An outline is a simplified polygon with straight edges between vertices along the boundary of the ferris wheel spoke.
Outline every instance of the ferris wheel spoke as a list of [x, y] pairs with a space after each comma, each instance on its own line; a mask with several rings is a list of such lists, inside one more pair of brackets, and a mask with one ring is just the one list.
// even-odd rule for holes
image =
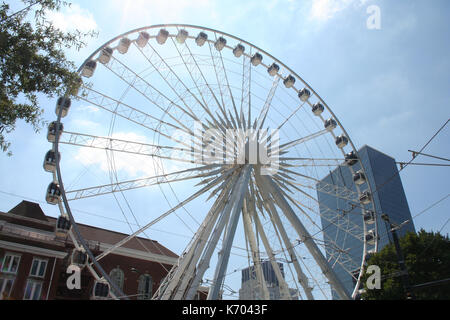
[[[228, 107], [227, 102], [231, 102], [233, 108], [237, 123], [240, 123], [235, 101], [233, 96], [225, 67], [224, 62], [221, 51], [213, 49], [213, 46], [211, 42], [208, 42], [211, 59], [212, 60], [218, 84], [219, 90], [220, 95], [222, 103], [222, 107], [226, 110], [230, 110], [229, 105]], [[235, 124], [235, 128], [240, 127], [240, 125]], [[217, 36], [215, 33], [215, 39], [217, 42]], [[233, 118], [230, 113], [231, 120]]]
[[277, 130], [280, 130], [292, 117], [293, 116], [303, 107], [305, 103], [300, 104], [287, 118], [286, 116], [285, 120], [278, 126]]
[[[322, 245], [327, 252], [330, 257], [329, 260], [334, 261], [332, 267], [337, 264], [341, 266], [347, 273], [351, 275], [352, 271], [354, 271], [361, 266], [357, 263], [356, 263], [350, 254], [348, 249], [345, 249], [341, 246], [337, 244], [335, 240], [331, 239], [328, 235], [324, 235], [324, 242]], [[362, 241], [361, 244], [362, 247]]]
[[[322, 221], [325, 221], [335, 226], [339, 230], [344, 233], [350, 235], [359, 241], [363, 241], [363, 230], [353, 221], [352, 221], [348, 215], [345, 215], [329, 208], [321, 203], [317, 202], [320, 207], [320, 212], [309, 206], [307, 206], [303, 203], [295, 199], [287, 194], [282, 189], [281, 191], [282, 195], [288, 200], [297, 208], [302, 212], [305, 217], [307, 217], [309, 221], [319, 229], [321, 229], [313, 220], [310, 216], [305, 210], [312, 212], [321, 217]], [[315, 198], [304, 192], [301, 189], [300, 191], [312, 200], [317, 201]]]
[[181, 144], [187, 147], [191, 147], [189, 145], [182, 141], [175, 138], [171, 135], [155, 129], [159, 125], [164, 125], [183, 132], [188, 135], [192, 135], [191, 131], [187, 131], [182, 128], [154, 117], [122, 102], [97, 91], [91, 88], [84, 86], [84, 90], [83, 94], [79, 96], [79, 98], [91, 104], [121, 117], [146, 128], [171, 140], [176, 143]]
[[[304, 208], [320, 216], [323, 220], [328, 222], [333, 225], [337, 228], [346, 233], [352, 236], [361, 242], [363, 233], [360, 226], [358, 226], [355, 222], [351, 220], [349, 216], [342, 213], [337, 212], [333, 210], [321, 203], [315, 198], [301, 189], [295, 188], [297, 190], [314, 202], [316, 202], [320, 207], [320, 212], [319, 212], [311, 207], [304, 204], [288, 195], [285, 191], [281, 190], [280, 191], [285, 198], [287, 199], [295, 206], [314, 224], [315, 224], [309, 215], [301, 208]], [[291, 182], [286, 181], [282, 181], [281, 185], [279, 179], [274, 179], [274, 181], [278, 186], [287, 188], [283, 184], [287, 184], [292, 186]], [[310, 189], [315, 190], [315, 187]], [[335, 193], [331, 195], [336, 196]]]
[[343, 166], [348, 166], [344, 162], [344, 158], [341, 159], [337, 158], [315, 158], [293, 157], [279, 157], [280, 163], [285, 167], [299, 168], [306, 167], [326, 167], [333, 168]]
[[[66, 191], [69, 201], [77, 200], [85, 198], [98, 196], [118, 192], [151, 186], [153, 185], [169, 183], [194, 179], [203, 178], [213, 174], [218, 174], [223, 170], [221, 169], [214, 171], [207, 171], [218, 165], [205, 165], [207, 166], [198, 167], [160, 175], [138, 179], [125, 181], [104, 185], [75, 190]], [[206, 171], [205, 173], [195, 174], [195, 171]]]
[[320, 136], [329, 132], [327, 129], [325, 129], [320, 131], [319, 131], [310, 135], [294, 140], [284, 144], [280, 145], [279, 149], [280, 153], [293, 147], [306, 142], [310, 140], [314, 139]]
[[203, 93], [201, 87], [204, 87], [208, 89], [207, 93], [211, 95], [214, 99], [220, 110], [225, 114], [224, 110], [218, 101], [216, 96], [214, 92], [211, 88], [202, 71], [195, 57], [192, 53], [187, 43], [185, 41], [184, 45], [177, 44], [175, 40], [171, 38], [172, 42], [185, 66], [185, 67], [201, 98], [203, 102], [202, 104], [203, 108], [209, 116], [213, 122], [214, 122], [218, 125], [217, 121], [214, 116], [205, 97], [207, 92]]
[[[344, 186], [336, 184], [330, 184], [310, 176], [302, 174], [298, 172], [293, 171], [286, 168], [282, 165], [280, 165], [278, 170], [289, 174], [309, 180], [310, 180], [316, 183], [314, 186], [308, 186], [296, 181], [299, 181], [289, 176], [290, 175], [280, 174], [283, 172], [278, 172], [278, 174], [274, 176], [277, 180], [282, 182], [303, 193], [303, 190], [298, 189], [297, 187], [302, 187], [310, 189], [319, 192], [329, 194], [341, 199], [345, 199], [351, 202], [355, 203], [359, 203], [359, 197], [358, 193]], [[307, 195], [307, 196], [315, 201], [317, 200], [315, 198]], [[290, 179], [289, 181], [284, 178]]]
[[[180, 101], [182, 101], [184, 106], [188, 111], [188, 114], [192, 115], [195, 121], [199, 121], [198, 117], [196, 116], [194, 111], [190, 108], [190, 104], [185, 100], [190, 96], [194, 97], [197, 103], [201, 104], [201, 102], [194, 96], [190, 90], [180, 78], [173, 70], [171, 66], [161, 57], [157, 50], [149, 43], [143, 48], [141, 48], [136, 44], [136, 48], [140, 51], [142, 55], [149, 63], [152, 67], [160, 76], [170, 88]], [[185, 92], [183, 93], [179, 92], [180, 87], [184, 88]], [[152, 49], [151, 50], [151, 55], [147, 54], [148, 48]]]
[[131, 154], [147, 156], [162, 159], [187, 163], [192, 163], [193, 160], [189, 160], [188, 158], [178, 158], [172, 155], [174, 152], [181, 152], [194, 158], [196, 155], [197, 150], [191, 148], [190, 150], [179, 147], [175, 147], [150, 144], [133, 141], [131, 141], [109, 137], [102, 137], [79, 133], [64, 131], [61, 136], [59, 143], [64, 144], [97, 149], [121, 152]]
[[[191, 77], [196, 85], [197, 89], [202, 97], [209, 95], [215, 103], [225, 119], [228, 121], [228, 116], [226, 112], [225, 106], [220, 102], [215, 92], [212, 88], [210, 84], [207, 80], [202, 70], [199, 66], [196, 56], [192, 54], [192, 52], [187, 42], [185, 42], [183, 46], [186, 50], [188, 57], [187, 62], [192, 65], [192, 69], [187, 68], [192, 77]], [[209, 115], [214, 120], [215, 120], [211, 112]], [[211, 44], [210, 40], [208, 40], [208, 46], [212, 45]], [[201, 87], [205, 88], [203, 94], [202, 92]], [[218, 83], [219, 88], [220, 90], [220, 83]], [[196, 75], [196, 79], [194, 79], [194, 75]], [[213, 62], [214, 64], [214, 59], [212, 58]], [[217, 72], [215, 72], [215, 73], [217, 77]], [[173, 40], [174, 44], [176, 42]], [[181, 55], [180, 50], [179, 53]], [[185, 61], [183, 57], [183, 61]], [[221, 98], [223, 97], [221, 94]]]
[[228, 175], [222, 175], [224, 176], [219, 176], [216, 180], [212, 182], [184, 200], [180, 202], [175, 206], [170, 209], [158, 217], [136, 231], [109, 248], [96, 257], [97, 261], [101, 259], [126, 243], [137, 236], [141, 233], [144, 232], [153, 225], [167, 217], [174, 212], [183, 207], [190, 202], [204, 194], [219, 183], [224, 179], [226, 179]]
[[331, 195], [342, 200], [346, 200], [350, 203], [359, 204], [358, 193], [352, 190], [351, 190], [344, 186], [335, 185], [323, 182], [319, 184], [313, 185], [306, 185], [295, 181], [291, 181], [290, 184], [297, 185], [295, 186], [306, 188], [314, 191]]
[[257, 130], [261, 130], [264, 123], [266, 119], [268, 113], [271, 106], [272, 102], [274, 96], [280, 80], [280, 78], [277, 74], [272, 82], [272, 86], [269, 92], [264, 104], [258, 117], [255, 121], [253, 125], [253, 128]]
[[114, 74], [140, 94], [151, 103], [163, 112], [163, 114], [168, 116], [187, 131], [190, 132], [190, 129], [183, 124], [183, 122], [178, 119], [173, 115], [174, 111], [170, 110], [174, 107], [182, 113], [187, 115], [195, 121], [196, 117], [177, 104], [157, 89], [136, 73], [119, 60], [113, 57], [112, 55], [111, 60], [108, 64], [105, 64], [106, 68], [110, 70]]
[[296, 157], [282, 157], [281, 156], [280, 161], [312, 161], [310, 162], [319, 161], [336, 161], [336, 163], [330, 164], [331, 167], [331, 165], [335, 166], [337, 162], [343, 162], [344, 160], [344, 158], [340, 159], [341, 158], [314, 158]]
[[[245, 128], [250, 129], [251, 125], [251, 67], [251, 61], [249, 56], [244, 55], [243, 62], [242, 81], [241, 90], [241, 105], [240, 110], [242, 125]], [[244, 109], [247, 106], [247, 125], [245, 124]], [[252, 53], [250, 47], [250, 56]]]

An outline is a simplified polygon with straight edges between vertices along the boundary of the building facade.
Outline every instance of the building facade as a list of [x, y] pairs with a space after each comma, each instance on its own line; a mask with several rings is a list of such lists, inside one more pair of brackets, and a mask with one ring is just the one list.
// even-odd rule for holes
[[[85, 267], [81, 273], [81, 287], [69, 289], [66, 282], [73, 272], [68, 272], [68, 268], [71, 263], [70, 259], [74, 246], [69, 237], [59, 238], [55, 233], [56, 219], [45, 215], [38, 204], [27, 201], [23, 201], [9, 212], [0, 212], [0, 299], [31, 300], [50, 300], [91, 299], [94, 283], [94, 279]], [[134, 238], [101, 260], [102, 267], [130, 299], [150, 299], [162, 280], [178, 259], [177, 255], [156, 241], [143, 238]], [[79, 224], [80, 232], [87, 241], [92, 252], [96, 256], [127, 236], [120, 233], [90, 226]], [[205, 293], [199, 295], [200, 299], [204, 298]]]
[[[378, 251], [392, 242], [392, 236], [389, 225], [381, 218], [381, 214], [387, 214], [392, 223], [403, 226], [397, 231], [400, 238], [408, 232], [416, 232], [412, 219], [406, 197], [398, 171], [395, 159], [366, 145], [358, 151], [358, 158], [364, 166], [366, 175], [366, 182], [361, 185], [361, 191], [367, 191], [369, 182], [372, 192], [371, 196], [375, 207], [375, 220], [378, 232]], [[357, 281], [350, 273], [358, 274], [360, 268], [356, 265], [354, 270], [346, 270], [340, 265], [335, 262], [337, 257], [342, 256], [337, 252], [336, 247], [346, 249], [346, 253], [351, 260], [360, 263], [362, 260], [363, 242], [349, 236], [325, 218], [331, 212], [336, 215], [345, 214], [347, 220], [362, 228], [364, 224], [361, 213], [361, 207], [357, 205], [351, 205], [345, 197], [338, 197], [330, 193], [322, 192], [324, 185], [332, 185], [346, 188], [356, 193], [356, 188], [353, 177], [348, 165], [342, 164], [321, 180], [317, 185], [317, 191], [321, 216], [327, 258], [334, 267], [335, 272], [344, 285], [350, 295], [353, 290]], [[360, 163], [358, 162], [351, 166], [355, 173], [361, 169]], [[338, 297], [334, 290], [332, 294], [334, 299]]]

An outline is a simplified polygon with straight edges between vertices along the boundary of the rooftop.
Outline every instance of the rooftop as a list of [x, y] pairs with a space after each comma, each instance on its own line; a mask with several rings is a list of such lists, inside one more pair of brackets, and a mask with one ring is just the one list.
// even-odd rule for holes
[[[39, 204], [23, 200], [22, 202], [6, 213], [0, 211], [0, 219], [8, 221], [12, 223], [27, 226], [48, 231], [50, 226], [53, 231], [57, 218], [46, 216], [39, 205]], [[84, 239], [89, 241], [112, 245], [117, 243], [128, 236], [128, 234], [77, 223], [80, 232]], [[174, 258], [178, 258], [178, 255], [154, 240], [140, 237], [135, 237], [121, 246], [124, 248], [148, 252], [155, 254], [162, 255]]]

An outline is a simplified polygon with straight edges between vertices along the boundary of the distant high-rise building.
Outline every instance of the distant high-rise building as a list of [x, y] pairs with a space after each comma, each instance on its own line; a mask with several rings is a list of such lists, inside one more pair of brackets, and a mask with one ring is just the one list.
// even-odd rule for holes
[[[358, 155], [364, 167], [367, 178], [373, 193], [371, 195], [374, 203], [376, 215], [376, 223], [378, 227], [378, 251], [393, 241], [388, 224], [381, 219], [381, 213], [387, 214], [392, 222], [399, 224], [405, 223], [398, 231], [399, 238], [409, 232], [415, 232], [415, 229], [395, 160], [391, 157], [366, 145], [358, 151]], [[357, 281], [351, 276], [351, 272], [356, 272], [360, 270], [347, 270], [334, 261], [341, 255], [336, 251], [344, 248], [353, 261], [362, 261], [363, 242], [347, 235], [329, 220], [322, 217], [332, 212], [339, 214], [346, 214], [349, 220], [359, 226], [363, 227], [363, 221], [361, 217], [361, 208], [357, 206], [352, 207], [346, 199], [321, 191], [325, 185], [332, 185], [349, 189], [356, 192], [356, 188], [351, 171], [347, 165], [340, 165], [317, 184], [318, 197], [327, 258], [334, 267], [334, 271], [347, 290], [350, 295]], [[356, 163], [352, 167], [355, 172], [360, 169], [360, 164]], [[367, 181], [362, 187], [361, 191], [367, 191]], [[333, 290], [332, 294], [334, 299], [339, 298]]]
[[[259, 300], [263, 299], [263, 295], [260, 287], [256, 278], [256, 271], [254, 266], [250, 267], [242, 270], [242, 281], [241, 288], [239, 291], [239, 300]], [[261, 266], [264, 278], [269, 294], [271, 300], [280, 300], [281, 296], [280, 290], [279, 283], [272, 265], [270, 261], [261, 261]], [[298, 294], [297, 290], [293, 289], [289, 289], [290, 294], [293, 299], [298, 299]], [[282, 263], [278, 263], [281, 272], [283, 277], [285, 276], [284, 272], [284, 268]]]

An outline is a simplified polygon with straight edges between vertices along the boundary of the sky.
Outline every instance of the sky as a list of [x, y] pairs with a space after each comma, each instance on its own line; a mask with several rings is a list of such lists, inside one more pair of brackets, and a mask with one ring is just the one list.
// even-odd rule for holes
[[[323, 99], [336, 115], [358, 149], [366, 144], [402, 162], [411, 160], [410, 150], [419, 151], [450, 117], [450, 44], [448, 40], [450, 4], [447, 0], [424, 1], [338, 0], [297, 1], [291, 0], [249, 1], [176, 0], [99, 0], [95, 1], [72, 1], [71, 7], [47, 16], [62, 30], [96, 30], [99, 34], [79, 51], [68, 51], [67, 56], [79, 66], [95, 50], [110, 39], [130, 30], [144, 26], [173, 23], [190, 24], [216, 29], [239, 37], [270, 53], [302, 77]], [[39, 201], [45, 213], [52, 216], [58, 216], [57, 208], [45, 203], [45, 192], [51, 177], [42, 168], [43, 157], [50, 146], [46, 139], [46, 128], [37, 134], [27, 125], [19, 120], [16, 130], [8, 136], [14, 156], [0, 155], [0, 211], [8, 211], [23, 199]], [[450, 172], [448, 167], [409, 165], [400, 174], [412, 216], [417, 230], [438, 231], [446, 235], [450, 232], [449, 211]], [[109, 203], [100, 208], [93, 201], [75, 214], [78, 221], [123, 231], [124, 224], [100, 217], [110, 217]], [[444, 158], [450, 158], [450, 125], [446, 125], [422, 152]], [[167, 237], [168, 231], [155, 228], [151, 236], [179, 254], [181, 249], [176, 242], [184, 237], [175, 231], [172, 237]], [[73, 125], [95, 133], [95, 110], [85, 106], [84, 118], [73, 118]], [[78, 166], [82, 159], [98, 164], [100, 160], [88, 150], [87, 154], [73, 153], [62, 154], [67, 164]], [[46, 121], [55, 120], [54, 108], [55, 100], [42, 97], [41, 101]], [[117, 137], [145, 141], [139, 133], [119, 133]], [[414, 162], [421, 163], [448, 163], [420, 155]], [[371, 25], [374, 9], [379, 13], [376, 28]], [[84, 171], [78, 169], [69, 180], [75, 183], [79, 173]], [[124, 171], [135, 160], [124, 159]], [[148, 209], [137, 204], [134, 211], [144, 211]]]

